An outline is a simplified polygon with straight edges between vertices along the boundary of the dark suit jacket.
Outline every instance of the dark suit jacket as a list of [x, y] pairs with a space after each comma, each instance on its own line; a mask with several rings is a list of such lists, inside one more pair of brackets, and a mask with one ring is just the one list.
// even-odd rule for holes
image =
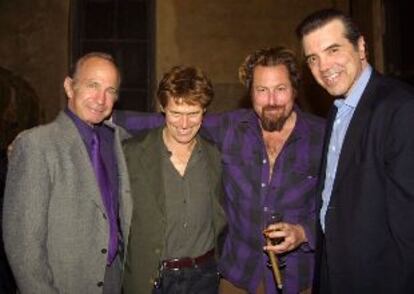
[[[330, 202], [325, 221], [325, 231], [318, 254], [321, 265], [320, 293], [351, 293], [355, 294], [384, 293], [414, 293], [414, 93], [413, 89], [397, 81], [386, 78], [374, 72], [371, 77], [353, 116], [344, 140]], [[321, 204], [321, 194], [323, 187], [328, 143], [330, 139], [328, 134], [326, 139], [322, 169], [322, 178], [319, 190], [319, 204]], [[335, 117], [335, 113], [331, 113], [327, 135]]]

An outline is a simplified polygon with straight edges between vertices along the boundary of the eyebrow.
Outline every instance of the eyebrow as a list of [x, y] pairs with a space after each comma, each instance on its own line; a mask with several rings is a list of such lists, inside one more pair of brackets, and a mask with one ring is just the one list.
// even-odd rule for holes
[[189, 112], [176, 111], [172, 110], [167, 110], [173, 114], [197, 114], [201, 112], [202, 112], [202, 110], [198, 110]]
[[[322, 51], [325, 52], [329, 50], [334, 48], [338, 48], [342, 46], [341, 45], [337, 43], [335, 43], [323, 49]], [[313, 54], [305, 55], [305, 60], [307, 60], [311, 57], [317, 55], [315, 54], [311, 53]]]
[[335, 43], [331, 45], [324, 49], [323, 51], [327, 51], [331, 49], [341, 47], [341, 45], [337, 43]]

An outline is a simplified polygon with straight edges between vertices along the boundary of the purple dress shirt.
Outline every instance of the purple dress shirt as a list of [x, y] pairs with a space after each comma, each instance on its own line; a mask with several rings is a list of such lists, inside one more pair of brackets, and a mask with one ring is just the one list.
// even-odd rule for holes
[[[108, 264], [111, 264], [118, 249], [118, 239], [119, 235], [118, 220], [118, 206], [119, 208], [118, 199], [118, 171], [116, 158], [114, 150], [114, 130], [104, 124], [98, 125], [93, 128], [91, 127], [80, 119], [66, 107], [65, 112], [72, 120], [76, 126], [79, 132], [87, 150], [90, 158], [92, 161], [92, 145], [91, 147], [92, 142], [93, 132], [95, 131], [98, 135], [100, 139], [101, 151], [101, 155], [109, 181], [106, 186], [109, 186], [109, 193], [101, 193], [102, 200], [106, 211], [106, 215], [109, 223], [109, 227], [118, 229], [109, 230], [108, 251]], [[116, 212], [111, 214], [110, 211]]]
[[[282, 257], [286, 264], [282, 271], [284, 288], [283, 294], [295, 294], [312, 286], [313, 275], [316, 219], [315, 204], [315, 192], [319, 171], [324, 132], [324, 123], [321, 118], [302, 112], [296, 106], [297, 118], [296, 125], [277, 158], [271, 180], [269, 182], [269, 163], [257, 115], [252, 109], [244, 109], [223, 113], [205, 115], [200, 133], [214, 142], [221, 152], [223, 168], [223, 178], [225, 193], [225, 208], [228, 224], [228, 232], [219, 264], [219, 270], [223, 277], [236, 286], [254, 293], [260, 282], [265, 281], [267, 294], [278, 293], [271, 270], [267, 266], [268, 256], [261, 250], [265, 242], [262, 235], [264, 206], [283, 214], [283, 221], [303, 225], [308, 242]], [[134, 132], [159, 125], [162, 121], [162, 115], [139, 115], [130, 113], [117, 113], [115, 117], [116, 122], [130, 131]]]

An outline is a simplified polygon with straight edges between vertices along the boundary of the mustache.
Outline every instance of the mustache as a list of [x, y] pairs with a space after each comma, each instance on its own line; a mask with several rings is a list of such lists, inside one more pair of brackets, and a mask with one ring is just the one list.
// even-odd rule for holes
[[262, 108], [262, 112], [269, 111], [279, 110], [283, 110], [284, 108], [284, 106], [271, 105], [267, 105]]

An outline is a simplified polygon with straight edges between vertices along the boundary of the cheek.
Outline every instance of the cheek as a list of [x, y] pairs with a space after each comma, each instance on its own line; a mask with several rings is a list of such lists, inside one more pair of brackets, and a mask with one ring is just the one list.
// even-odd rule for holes
[[193, 128], [194, 129], [199, 129], [201, 127], [202, 119], [203, 118], [193, 118], [195, 119], [191, 119], [187, 122], [189, 123], [189, 127]]
[[112, 110], [113, 106], [115, 103], [116, 102], [112, 99], [107, 99], [106, 103], [105, 104], [107, 109], [110, 111]]
[[266, 105], [266, 100], [262, 97], [258, 95], [256, 95], [256, 96], [252, 98], [252, 100], [253, 108], [257, 111], [263, 108], [264, 105]]
[[311, 67], [309, 68], [312, 74], [316, 80], [320, 80], [321, 79], [320, 74], [320, 72], [316, 66]]
[[179, 122], [174, 121], [170, 119], [166, 119], [166, 126], [170, 128], [176, 127], [178, 123]]
[[199, 120], [193, 124], [193, 128], [197, 131], [200, 129], [201, 125], [201, 120]]
[[294, 106], [294, 101], [289, 101], [289, 103], [287, 105], [287, 110], [288, 112], [292, 111], [292, 110]]

